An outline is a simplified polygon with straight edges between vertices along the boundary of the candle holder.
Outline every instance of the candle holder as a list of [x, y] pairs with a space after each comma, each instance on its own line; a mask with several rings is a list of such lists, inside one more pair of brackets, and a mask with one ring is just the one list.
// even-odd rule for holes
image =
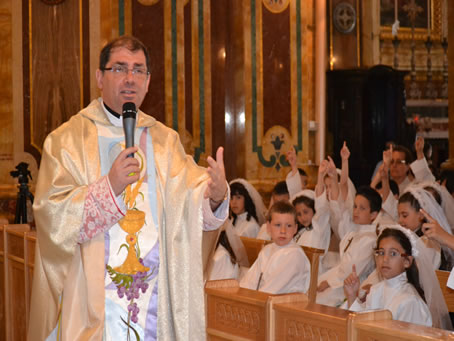
[[399, 65], [398, 56], [398, 48], [400, 44], [401, 40], [400, 41], [396, 35], [392, 41], [393, 46], [394, 50], [393, 65], [395, 69], [397, 69]]
[[425, 93], [425, 97], [432, 99], [438, 98], [437, 97], [437, 92], [433, 83], [432, 65], [431, 58], [431, 49], [433, 45], [433, 40], [432, 42], [431, 38], [429, 34], [425, 43], [425, 46], [427, 50], [427, 79]]

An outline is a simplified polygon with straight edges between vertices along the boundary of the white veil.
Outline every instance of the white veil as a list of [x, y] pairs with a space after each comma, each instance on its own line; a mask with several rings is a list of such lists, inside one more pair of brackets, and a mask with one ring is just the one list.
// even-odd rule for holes
[[[424, 209], [430, 216], [436, 220], [445, 231], [451, 234], [451, 228], [448, 222], [443, 210], [439, 204], [437, 203], [432, 194], [418, 185], [409, 185], [403, 193], [407, 192], [411, 193], [418, 202], [422, 209]], [[444, 253], [447, 262], [449, 266], [454, 265], [454, 251], [448, 247], [442, 245], [441, 247]]]
[[423, 182], [418, 182], [411, 186], [417, 186], [422, 188], [431, 187], [440, 195], [441, 199], [441, 206], [447, 219], [450, 229], [451, 234], [454, 227], [454, 199], [445, 187], [441, 185], [434, 181], [421, 181]]
[[427, 248], [419, 237], [414, 232], [399, 225], [384, 225], [380, 230], [380, 234], [387, 228], [400, 230], [405, 234], [410, 241], [412, 246], [412, 253], [418, 269], [420, 284], [424, 292], [426, 302], [432, 317], [433, 327], [452, 330], [452, 326], [447, 306], [434, 269], [432, 263], [430, 254]]
[[293, 203], [293, 202], [296, 198], [304, 196], [310, 199], [315, 200], [315, 193], [313, 190], [305, 189], [303, 190], [302, 190], [293, 195], [290, 199], [290, 203], [294, 204]]
[[228, 184], [231, 185], [234, 183], [239, 183], [243, 185], [251, 198], [255, 206], [257, 216], [258, 220], [258, 223], [261, 227], [266, 221], [266, 209], [261, 196], [257, 190], [246, 180], [241, 178], [238, 178], [233, 180]]

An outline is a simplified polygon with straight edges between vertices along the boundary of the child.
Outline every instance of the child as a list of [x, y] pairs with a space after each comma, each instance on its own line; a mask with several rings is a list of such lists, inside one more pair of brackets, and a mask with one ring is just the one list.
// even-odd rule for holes
[[302, 169], [297, 167], [297, 160], [296, 151], [293, 146], [286, 154], [287, 159], [291, 167], [291, 171], [287, 174], [286, 181], [287, 186], [290, 197], [294, 197], [295, 194], [307, 188], [308, 181], [308, 177], [306, 172]]
[[419, 210], [423, 209], [441, 225], [445, 231], [450, 232], [450, 228], [442, 209], [437, 203], [432, 195], [422, 188], [418, 188], [417, 186], [409, 186], [399, 199], [398, 205], [399, 223], [402, 226], [411, 230], [421, 237], [423, 242], [430, 250], [432, 254], [432, 263], [435, 269], [441, 266], [442, 269], [450, 270], [454, 259], [452, 250], [448, 248], [443, 247], [443, 257], [440, 253], [440, 247], [438, 243], [429, 240], [423, 235], [422, 226], [426, 222], [423, 213]]
[[326, 174], [326, 162], [322, 162], [319, 171], [317, 183], [315, 192], [307, 189], [296, 194], [292, 202], [297, 214], [298, 230], [294, 237], [295, 242], [300, 245], [327, 250], [329, 246], [331, 232], [329, 222], [329, 205], [325, 194], [323, 195], [325, 172]]
[[208, 279], [211, 280], [228, 279], [232, 278], [237, 279], [241, 278], [242, 270], [249, 267], [249, 264], [245, 248], [239, 237], [234, 231], [232, 225], [227, 222], [223, 226], [217, 243], [216, 250], [210, 262], [208, 273]]
[[230, 182], [231, 199], [230, 204], [230, 220], [234, 230], [238, 236], [243, 236], [252, 238], [256, 238], [261, 224], [264, 222], [264, 205], [260, 195], [253, 186], [243, 179], [236, 179]]
[[[273, 204], [281, 201], [288, 202], [290, 198], [288, 189], [287, 185], [285, 181], [280, 181], [275, 185], [273, 189], [269, 207], [271, 207]], [[263, 223], [261, 226], [256, 238], [258, 239], [265, 240], [271, 240], [271, 236], [268, 234], [267, 227], [267, 223]]]
[[270, 208], [267, 225], [269, 235], [271, 236], [273, 243], [265, 246], [260, 253], [257, 259], [247, 273], [240, 282], [241, 287], [257, 290], [274, 294], [297, 292], [302, 292], [306, 293], [309, 287], [310, 279], [310, 263], [302, 248], [293, 241], [293, 237], [296, 231], [296, 213], [294, 208], [289, 202], [277, 202]]
[[319, 284], [317, 291], [317, 303], [333, 306], [338, 306], [342, 303], [344, 298], [343, 287], [343, 281], [349, 274], [353, 264], [355, 264], [359, 275], [363, 281], [372, 271], [374, 267], [373, 260], [373, 250], [376, 240], [376, 226], [371, 224], [377, 216], [381, 209], [381, 197], [375, 190], [369, 187], [360, 187], [355, 197], [353, 213], [345, 210], [342, 215], [342, 219], [339, 225], [339, 233], [341, 237], [341, 241], [339, 245], [340, 255], [340, 263], [321, 275], [318, 280]]
[[351, 273], [344, 281], [344, 288], [347, 299], [348, 310], [358, 311], [374, 309], [387, 309], [391, 311], [393, 319], [412, 323], [441, 328], [450, 328], [449, 315], [436, 275], [430, 264], [430, 260], [426, 257], [425, 248], [421, 241], [413, 232], [398, 225], [392, 225], [383, 230], [378, 238], [375, 253], [376, 266], [382, 277], [383, 281], [373, 285], [366, 297], [361, 300], [358, 296], [360, 282], [354, 265]]

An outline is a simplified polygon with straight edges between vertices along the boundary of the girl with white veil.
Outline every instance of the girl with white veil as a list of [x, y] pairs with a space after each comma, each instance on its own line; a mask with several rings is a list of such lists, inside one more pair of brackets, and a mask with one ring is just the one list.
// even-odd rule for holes
[[365, 298], [359, 300], [359, 279], [353, 266], [352, 272], [344, 282], [344, 288], [347, 299], [348, 310], [359, 311], [371, 309], [387, 309], [391, 311], [393, 319], [445, 329], [452, 329], [449, 313], [436, 275], [431, 263], [431, 255], [427, 253], [427, 249], [415, 233], [399, 225], [390, 225], [383, 228], [377, 240], [375, 255], [377, 269], [384, 279], [371, 287], [369, 292]]
[[[422, 209], [440, 224], [440, 225], [446, 232], [451, 233], [451, 229], [442, 208], [436, 201], [431, 193], [417, 185], [410, 185], [404, 192], [399, 199], [398, 212], [399, 210], [399, 224], [412, 230], [420, 237], [424, 239], [422, 227], [426, 221], [424, 215], [420, 210]], [[442, 252], [440, 269], [451, 270], [454, 263], [454, 250], [442, 245], [441, 248]], [[413, 210], [418, 217], [418, 221], [415, 223], [410, 223], [408, 216], [413, 214]], [[440, 248], [440, 245], [429, 245], [425, 242], [427, 246], [433, 249]], [[407, 204], [405, 209], [402, 208]]]

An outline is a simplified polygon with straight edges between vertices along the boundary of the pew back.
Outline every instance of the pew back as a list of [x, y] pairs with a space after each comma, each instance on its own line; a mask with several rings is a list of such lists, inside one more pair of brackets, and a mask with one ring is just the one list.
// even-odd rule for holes
[[263, 240], [252, 238], [241, 236], [240, 238], [246, 250], [246, 251], [250, 266], [252, 266], [256, 259], [257, 259], [260, 252], [266, 244], [268, 244], [270, 241]]
[[302, 246], [305, 253], [308, 258], [311, 265], [311, 277], [310, 282], [309, 289], [307, 294], [310, 302], [314, 303], [316, 299], [318, 279], [318, 272], [319, 268], [320, 258], [324, 253], [323, 249], [312, 248], [310, 247]]
[[26, 333], [28, 326], [29, 306], [33, 274], [36, 237], [36, 231], [31, 231], [30, 226], [25, 224], [16, 224], [12, 225], [5, 225], [3, 232], [4, 262], [3, 277], [4, 275], [6, 340], [26, 340]]
[[353, 323], [353, 332], [351, 341], [371, 340], [378, 341], [387, 341], [391, 340], [396, 341], [421, 341], [444, 340], [454, 340], [454, 333], [446, 330], [423, 326], [395, 320], [383, 320], [381, 321], [360, 321]]
[[273, 319], [270, 313], [273, 305], [277, 303], [294, 301], [299, 302], [307, 301], [307, 296], [299, 293], [283, 295], [273, 295], [266, 293], [239, 287], [237, 280], [222, 280], [218, 281], [208, 281], [205, 286], [206, 309], [207, 335], [208, 340], [269, 340], [269, 335], [271, 335], [271, 322]]
[[386, 310], [356, 313], [350, 311], [309, 302], [306, 303], [285, 303], [273, 305], [275, 326], [273, 337], [274, 340], [286, 340], [290, 339], [301, 340], [312, 340], [315, 335], [317, 339], [324, 340], [349, 340], [352, 333], [354, 322], [360, 320], [377, 320], [392, 319], [392, 314]]
[[445, 300], [448, 308], [449, 313], [450, 312], [454, 312], [454, 290], [448, 287], [447, 286], [447, 281], [451, 272], [447, 272], [449, 271], [436, 270], [437, 277]]

